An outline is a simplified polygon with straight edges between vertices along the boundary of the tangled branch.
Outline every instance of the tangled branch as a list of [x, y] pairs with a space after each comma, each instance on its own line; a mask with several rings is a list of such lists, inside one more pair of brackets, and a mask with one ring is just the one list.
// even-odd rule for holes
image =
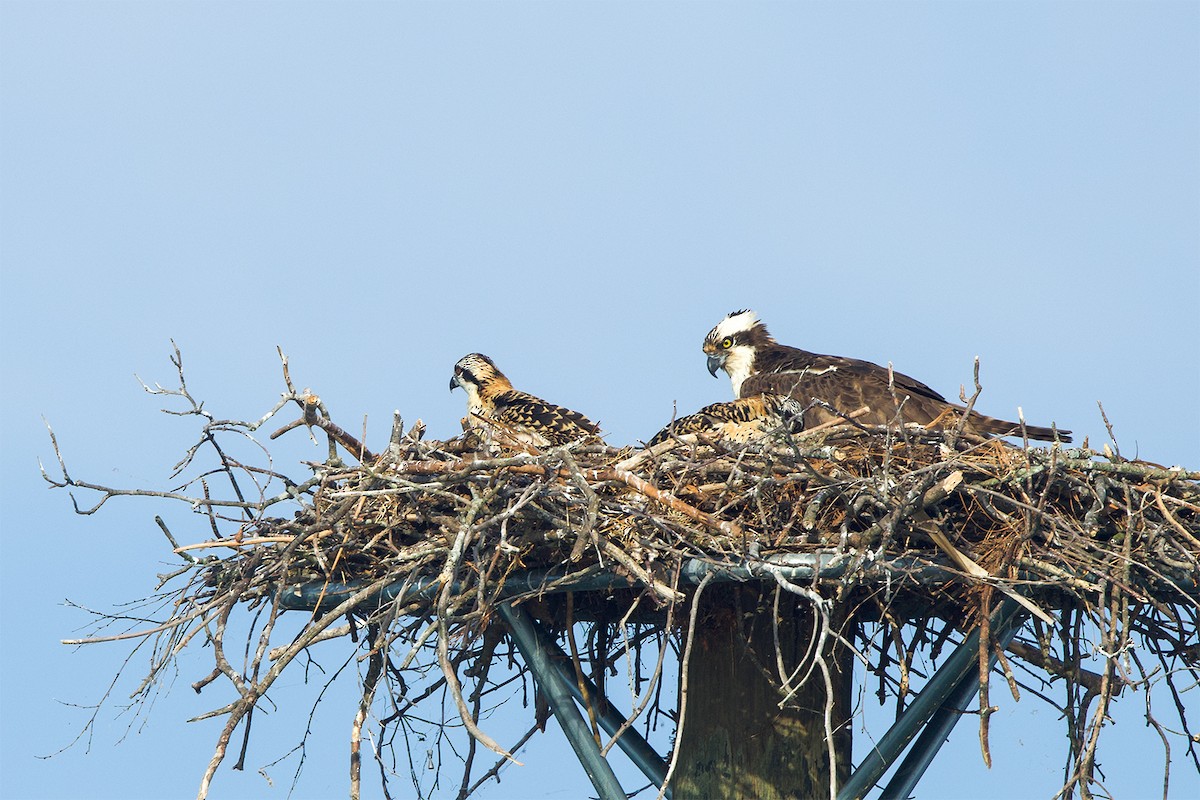
[[[496, 611], [501, 603], [520, 605], [567, 644], [594, 730], [607, 676], [623, 661], [630, 679], [630, 714], [603, 751], [639, 722], [649, 731], [661, 717], [684, 724], [686, 692], [679, 692], [677, 708], [660, 706], [664, 654], [680, 650], [685, 687], [697, 597], [715, 574], [746, 568], [810, 602], [820, 621], [806, 659], [788, 664], [777, 654], [762, 657], [785, 705], [797, 687], [814, 678], [831, 681], [819, 641], [834, 635], [827, 609], [836, 603], [861, 624], [854, 645], [879, 681], [879, 698], [905, 704], [916, 654], [936, 659], [944, 645], [986, 621], [997, 592], [1018, 599], [1037, 618], [1006, 650], [981, 636], [980, 739], [988, 760], [989, 662], [994, 653], [1013, 693], [1060, 687], [1069, 743], [1062, 796], [1092, 796], [1100, 737], [1112, 703], [1122, 694], [1164, 684], [1174, 701], [1174, 720], [1146, 716], [1167, 742], [1176, 738], [1197, 770], [1200, 764], [1183, 694], [1200, 680], [1200, 473], [1122, 459], [1118, 449], [1037, 449], [911, 426], [863, 427], [852, 420], [792, 435], [782, 431], [742, 444], [682, 436], [647, 450], [588, 445], [479, 457], [466, 438], [426, 442], [420, 423], [407, 430], [397, 416], [387, 447], [378, 455], [335, 423], [317, 395], [295, 389], [281, 353], [285, 391], [267, 412], [253, 421], [219, 420], [190, 394], [178, 348], [174, 349], [178, 387], [145, 386], [147, 392], [183, 404], [169, 413], [199, 420], [200, 436], [174, 468], [172, 489], [116, 488], [74, 479], [50, 429], [59, 474], [42, 473], [51, 487], [68, 490], [78, 514], [92, 515], [113, 497], [134, 496], [188, 504], [204, 521], [198, 540], [183, 544], [156, 518], [182, 566], [159, 583], [173, 586], [166, 617], [117, 633], [70, 640], [71, 645], [130, 640], [152, 643], [154, 658], [142, 691], [197, 637], [212, 647], [214, 672], [195, 684], [197, 692], [223, 678], [238, 698], [197, 718], [226, 718], [197, 795], [203, 799], [240, 728], [243, 761], [253, 710], [279, 676], [319, 642], [347, 638], [367, 666], [352, 724], [350, 794], [360, 794], [362, 732], [373, 725], [382, 782], [390, 780], [383, 752], [413, 729], [466, 736], [459, 795], [466, 798], [497, 771], [547, 718], [524, 665], [516, 661]], [[269, 438], [301, 429], [324, 434], [328, 456], [299, 478], [278, 471], [255, 433], [291, 406], [300, 412]], [[514, 687], [536, 694], [530, 732], [505, 748], [484, 730], [488, 702], [504, 703]], [[225, 656], [231, 615], [256, 611], [241, 666]], [[798, 585], [779, 566], [806, 555], [833, 566], [810, 584]], [[298, 635], [281, 645], [276, 623], [296, 605], [310, 609]], [[472, 775], [477, 743], [502, 757], [480, 777]], [[229, 438], [251, 443], [263, 461], [254, 465], [234, 457]], [[418, 797], [430, 791], [412, 771]]]

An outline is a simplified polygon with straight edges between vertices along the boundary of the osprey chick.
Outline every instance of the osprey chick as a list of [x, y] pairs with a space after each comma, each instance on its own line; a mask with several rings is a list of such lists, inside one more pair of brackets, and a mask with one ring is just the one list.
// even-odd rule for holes
[[585, 437], [599, 435], [599, 427], [581, 414], [517, 390], [488, 356], [473, 352], [456, 361], [450, 384], [450, 391], [460, 386], [467, 394], [468, 426], [485, 435], [485, 439], [512, 444], [528, 444], [539, 448], [563, 445]]
[[[867, 361], [815, 353], [777, 343], [753, 311], [745, 310], [732, 312], [708, 333], [703, 345], [709, 371], [715, 378], [718, 368], [729, 374], [735, 396], [743, 398], [764, 393], [784, 394], [807, 406], [817, 399], [846, 415], [865, 405], [871, 410], [858, 420], [864, 424], [886, 425], [895, 417], [898, 403], [903, 401], [902, 416], [905, 421], [951, 428], [966, 408], [949, 401], [927, 385], [904, 374]], [[976, 435], [1021, 435], [1021, 424], [984, 416], [971, 410], [963, 430]], [[1027, 425], [1024, 430], [1030, 439], [1071, 442], [1070, 431]], [[827, 410], [814, 405], [803, 415], [809, 427], [838, 417]]]
[[722, 439], [738, 442], [745, 442], [781, 426], [792, 432], [797, 432], [803, 428], [803, 405], [789, 397], [777, 394], [765, 394], [709, 405], [692, 414], [677, 419], [662, 429], [649, 440], [647, 448], [667, 440], [672, 436], [693, 433], [708, 433]]

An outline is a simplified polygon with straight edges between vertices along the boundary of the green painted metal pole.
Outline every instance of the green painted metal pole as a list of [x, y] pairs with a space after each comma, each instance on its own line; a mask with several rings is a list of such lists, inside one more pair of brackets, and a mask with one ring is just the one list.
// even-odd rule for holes
[[[978, 669], [974, 669], [962, 678], [947, 699], [930, 720], [881, 795], [880, 800], [906, 800], [946, 740], [968, 705], [980, 689]], [[1018, 613], [1009, 618], [1010, 623], [992, 632], [999, 647], [1007, 647], [1019, 630], [1025, 615]], [[993, 667], [998, 659], [994, 651], [989, 658], [989, 670]]]
[[500, 603], [498, 610], [530, 669], [546, 697], [555, 716], [602, 800], [626, 800], [626, 795], [608, 762], [600, 752], [600, 748], [572, 697], [569, 686], [555, 669], [546, 650], [539, 641], [533, 623], [523, 609], [515, 608], [509, 603]]
[[[682, 584], [696, 584], [711, 572], [714, 581], [743, 581], [770, 578], [774, 572], [794, 581], [808, 580], [816, 576], [827, 579], [843, 577], [847, 569], [857, 564], [856, 558], [848, 554], [821, 552], [785, 554], [735, 565], [716, 564], [700, 559], [690, 559], [684, 562], [679, 579]], [[588, 591], [630, 587], [637, 584], [632, 578], [615, 574], [612, 570], [598, 568], [570, 582], [547, 589], [546, 585], [569, 574], [565, 567], [528, 571], [508, 576], [504, 588], [505, 597], [526, 592]], [[330, 610], [365, 585], [362, 580], [346, 583], [315, 581], [285, 586], [278, 591], [282, 607], [294, 610]], [[902, 556], [875, 563], [860, 576], [861, 581], [879, 581], [892, 577], [924, 584], [946, 583], [956, 579], [956, 574], [927, 559]], [[436, 577], [424, 577], [411, 580], [402, 580], [386, 586], [375, 601], [380, 605], [394, 600], [403, 594], [405, 600], [415, 598], [419, 593], [436, 591]], [[1163, 579], [1174, 588], [1200, 601], [1200, 583], [1189, 577], [1170, 577]]]
[[[625, 719], [600, 693], [595, 683], [585, 675], [576, 676], [570, 659], [545, 630], [535, 622], [531, 622], [539, 643], [548, 654], [550, 663], [560, 676], [577, 702], [584, 704], [584, 696], [579, 684], [579, 677], [592, 700], [593, 706], [598, 706], [597, 717], [600, 726], [611, 736], [624, 724]], [[658, 753], [637, 731], [630, 727], [617, 739], [617, 744], [650, 781], [657, 787], [661, 787], [666, 780], [668, 766]], [[664, 794], [669, 800], [673, 795], [669, 786]]]
[[[927, 722], [954, 696], [962, 684], [972, 687], [966, 701], [978, 690], [978, 662], [980, 631], [977, 626], [954, 651], [908, 708], [881, 739], [854, 772], [838, 794], [838, 800], [859, 800], [878, 782]], [[991, 616], [991, 628], [998, 636], [1012, 628], [1019, 627], [1022, 607], [1008, 597]], [[940, 737], [936, 742], [925, 742], [931, 749], [929, 761], [945, 739]]]
[[[709, 573], [715, 582], [725, 582], [770, 579], [775, 572], [792, 581], [808, 580], [816, 576], [823, 578], [840, 578], [855, 561], [849, 555], [824, 552], [786, 555], [737, 565], [720, 565], [697, 559], [685, 561], [679, 578], [682, 584], [697, 584]], [[636, 586], [635, 580], [606, 569], [597, 569], [572, 581], [546, 590], [545, 585], [569, 574], [565, 568], [549, 568], [517, 573], [506, 578], [503, 594], [508, 597], [525, 592], [552, 592], [605, 590]], [[282, 587], [279, 591], [281, 606], [294, 610], [329, 610], [366, 585], [361, 580], [347, 583], [314, 581]], [[876, 564], [867, 576], [881, 579], [888, 574], [921, 583], [943, 583], [953, 579], [953, 574], [925, 560], [909, 557], [902, 557]], [[436, 576], [394, 582], [383, 588], [375, 602], [382, 605], [402, 597], [406, 601], [438, 589]]]

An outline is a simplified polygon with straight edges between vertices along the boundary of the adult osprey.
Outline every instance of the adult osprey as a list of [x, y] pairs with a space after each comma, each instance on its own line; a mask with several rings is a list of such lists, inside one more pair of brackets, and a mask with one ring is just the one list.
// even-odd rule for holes
[[[743, 310], [732, 312], [709, 332], [703, 345], [709, 371], [715, 377], [719, 368], [730, 376], [735, 396], [744, 398], [766, 393], [785, 394], [805, 405], [804, 421], [808, 427], [839, 417], [813, 402], [821, 401], [844, 415], [866, 405], [870, 410], [857, 420], [864, 424], [886, 425], [896, 417], [898, 404], [903, 421], [953, 429], [966, 408], [949, 401], [927, 385], [904, 374], [867, 361], [815, 353], [777, 343], [753, 311]], [[989, 417], [971, 410], [962, 429], [976, 435], [1022, 435], [1021, 424]], [[1026, 425], [1023, 432], [1031, 439], [1071, 442], [1070, 431]]]
[[456, 361], [450, 384], [450, 391], [460, 386], [467, 394], [467, 425], [491, 442], [532, 445], [536, 447], [557, 446], [599, 434], [599, 427], [581, 414], [524, 392], [515, 390], [509, 380], [485, 354], [471, 353]]
[[782, 426], [793, 433], [803, 429], [804, 406], [790, 397], [776, 394], [764, 394], [731, 401], [711, 404], [694, 413], [675, 420], [661, 430], [646, 444], [649, 448], [674, 436], [692, 433], [706, 433], [722, 439], [743, 443]]

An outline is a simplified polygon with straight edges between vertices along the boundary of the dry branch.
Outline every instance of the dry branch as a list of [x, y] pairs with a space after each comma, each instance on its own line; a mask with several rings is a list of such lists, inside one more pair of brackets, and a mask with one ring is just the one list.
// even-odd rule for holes
[[[1065, 687], [1069, 748], [1066, 792], [1090, 793], [1101, 727], [1116, 696], [1163, 680], [1177, 698], [1200, 674], [1200, 474], [1081, 449], [1036, 449], [913, 426], [868, 429], [850, 420], [791, 435], [777, 431], [745, 445], [681, 436], [646, 451], [593, 445], [481, 456], [464, 439], [426, 442], [420, 422], [405, 434], [399, 418], [381, 456], [336, 424], [316, 394], [295, 389], [283, 358], [285, 394], [263, 417], [245, 422], [217, 419], [191, 396], [177, 349], [178, 389], [146, 386], [146, 391], [184, 403], [178, 415], [199, 420], [201, 433], [177, 468], [199, 474], [172, 490], [113, 488], [73, 479], [50, 431], [61, 478], [42, 471], [50, 485], [99, 498], [75, 509], [90, 515], [115, 495], [188, 503], [202, 518], [188, 544], [163, 528], [174, 553], [187, 557], [164, 617], [68, 643], [132, 640], [156, 643], [149, 683], [195, 637], [212, 645], [216, 670], [194, 686], [198, 692], [224, 677], [239, 699], [203, 715], [227, 717], [199, 793], [204, 797], [239, 725], [247, 738], [250, 714], [276, 678], [298, 660], [315, 658], [315, 644], [337, 638], [363, 650], [362, 701], [352, 712], [352, 793], [360, 792], [363, 730], [377, 724], [375, 759], [401, 731], [418, 728], [439, 740], [460, 729], [470, 737], [460, 797], [479, 787], [471, 778], [475, 742], [512, 759], [484, 730], [485, 701], [511, 682], [529, 688], [523, 666], [499, 678], [504, 630], [495, 618], [496, 604], [518, 598], [548, 629], [569, 640], [576, 673], [601, 685], [618, 660], [628, 663], [634, 708], [622, 731], [644, 716], [685, 715], [686, 695], [675, 709], [658, 707], [663, 653], [669, 641], [688, 653], [698, 587], [681, 582], [683, 564], [705, 564], [706, 576], [747, 565], [822, 610], [834, 602], [863, 623], [860, 648], [879, 675], [881, 693], [904, 704], [915, 657], [937, 658], [945, 638], [957, 639], [985, 615], [996, 590], [1015, 597], [1040, 617], [1040, 625], [1007, 648], [1016, 665]], [[330, 455], [301, 480], [236, 460], [223, 442], [231, 437], [258, 445], [252, 434], [293, 404], [300, 414], [271, 437], [301, 428], [324, 433]], [[315, 609], [292, 641], [270, 641], [284, 595], [302, 585], [317, 587]], [[769, 564], [807, 554], [828, 554], [841, 565], [838, 573], [801, 587]], [[774, 654], [759, 654], [786, 704], [794, 686], [829, 670], [823, 662], [786, 664]], [[256, 609], [241, 666], [225, 657], [226, 623], [240, 609]], [[1200, 769], [1185, 703], [1178, 700], [1175, 719], [1155, 727], [1184, 731], [1184, 750]], [[989, 707], [985, 691], [980, 733], [986, 758]], [[1103, 670], [1083, 670], [1094, 649], [1102, 653]], [[538, 586], [521, 583], [540, 569], [548, 577]], [[992, 644], [984, 636], [979, 658], [985, 669]], [[939, 565], [940, 583], [924, 579], [930, 565]], [[585, 627], [584, 648], [573, 639], [575, 625]], [[413, 777], [419, 797], [431, 790]], [[533, 727], [544, 721], [534, 701]]]

